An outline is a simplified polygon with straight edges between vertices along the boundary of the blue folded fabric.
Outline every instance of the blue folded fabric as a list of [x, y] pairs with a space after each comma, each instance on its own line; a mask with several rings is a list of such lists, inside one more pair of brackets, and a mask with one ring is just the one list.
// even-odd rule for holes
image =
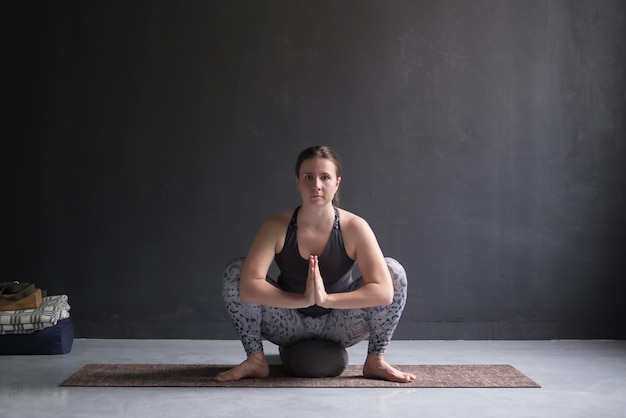
[[70, 352], [73, 344], [74, 336], [74, 326], [71, 317], [57, 321], [56, 325], [28, 334], [8, 334], [0, 335], [0, 354], [9, 355], [43, 355], [66, 354]]

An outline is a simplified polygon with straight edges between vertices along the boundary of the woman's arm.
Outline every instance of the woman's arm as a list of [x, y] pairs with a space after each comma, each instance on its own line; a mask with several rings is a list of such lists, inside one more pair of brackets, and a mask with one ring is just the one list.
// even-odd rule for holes
[[275, 255], [278, 243], [284, 236], [284, 231], [287, 227], [280, 214], [269, 218], [263, 223], [254, 238], [248, 253], [243, 264], [240, 279], [240, 297], [242, 301], [274, 307], [294, 309], [310, 307], [315, 304], [314, 287], [307, 282], [307, 289], [304, 294], [286, 292], [277, 288], [265, 280]]
[[[355, 215], [350, 214], [349, 222], [346, 215], [341, 218], [347, 222], [342, 222], [342, 230], [344, 234], [344, 241], [354, 252], [354, 257], [363, 276], [364, 285], [360, 288], [351, 292], [327, 294], [325, 300], [321, 300], [326, 291], [320, 292], [319, 287], [323, 280], [316, 280], [317, 292], [317, 304], [322, 307], [338, 309], [352, 309], [375, 306], [388, 305], [393, 301], [393, 284], [389, 270], [377, 240], [371, 228], [365, 220]], [[316, 274], [320, 275], [318, 270]]]

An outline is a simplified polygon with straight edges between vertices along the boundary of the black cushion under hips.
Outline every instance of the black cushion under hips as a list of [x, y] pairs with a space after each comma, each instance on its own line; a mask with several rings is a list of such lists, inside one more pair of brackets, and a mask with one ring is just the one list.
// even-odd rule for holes
[[326, 340], [315, 339], [301, 341], [289, 346], [279, 347], [280, 356], [283, 366], [288, 373], [294, 376], [303, 377], [334, 377], [340, 375], [345, 369], [348, 363], [348, 354], [345, 348], [334, 342]]

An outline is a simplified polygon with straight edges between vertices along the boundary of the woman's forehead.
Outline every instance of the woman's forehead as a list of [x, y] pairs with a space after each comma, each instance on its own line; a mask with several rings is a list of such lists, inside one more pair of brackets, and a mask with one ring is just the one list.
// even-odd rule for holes
[[336, 168], [334, 163], [330, 159], [319, 157], [315, 157], [303, 161], [300, 170], [301, 173], [307, 172], [308, 173], [316, 173], [323, 172], [327, 173], [332, 174], [336, 173]]

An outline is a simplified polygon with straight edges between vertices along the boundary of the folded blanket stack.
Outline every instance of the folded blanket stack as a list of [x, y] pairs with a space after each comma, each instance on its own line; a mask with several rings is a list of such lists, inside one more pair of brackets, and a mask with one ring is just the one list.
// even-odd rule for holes
[[61, 320], [70, 317], [70, 308], [67, 295], [57, 295], [44, 297], [41, 306], [36, 309], [31, 309], [8, 311], [0, 311], [0, 335], [5, 334], [29, 334], [45, 328], [54, 326]]
[[71, 350], [74, 334], [74, 330], [70, 315], [70, 308], [67, 295], [44, 296], [40, 307], [36, 309], [30, 309], [7, 311], [0, 311], [0, 354], [65, 354]]

